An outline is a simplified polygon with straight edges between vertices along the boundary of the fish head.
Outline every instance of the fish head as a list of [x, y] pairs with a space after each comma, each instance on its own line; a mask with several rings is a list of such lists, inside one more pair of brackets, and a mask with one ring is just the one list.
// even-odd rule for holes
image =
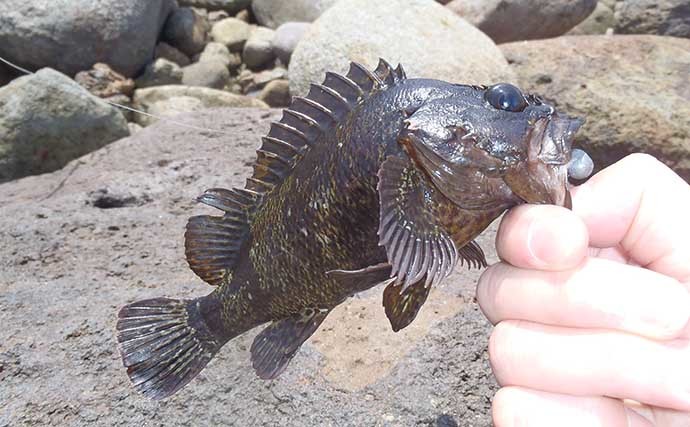
[[534, 95], [526, 95], [512, 84], [502, 83], [488, 87], [480, 86], [458, 86], [458, 93], [446, 98], [438, 99], [422, 105], [406, 118], [398, 140], [439, 191], [460, 207], [467, 209], [479, 209], [513, 205], [517, 203], [549, 204], [570, 207], [571, 201], [568, 186], [568, 170], [575, 171], [578, 179], [586, 178], [592, 171], [582, 164], [592, 160], [583, 152], [578, 154], [576, 168], [571, 164], [573, 137], [585, 121], [564, 114]]

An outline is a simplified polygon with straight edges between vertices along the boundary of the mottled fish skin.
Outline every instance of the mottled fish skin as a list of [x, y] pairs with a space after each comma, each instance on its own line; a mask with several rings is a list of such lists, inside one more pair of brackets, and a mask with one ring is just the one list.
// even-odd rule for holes
[[[187, 257], [194, 272], [217, 288], [209, 295], [192, 301], [149, 300], [123, 307], [118, 324], [121, 353], [136, 388], [153, 399], [167, 397], [189, 382], [227, 341], [256, 326], [272, 322], [255, 340], [251, 349], [253, 366], [261, 378], [274, 378], [282, 372], [304, 341], [316, 330], [329, 311], [350, 296], [385, 282], [384, 305], [394, 331], [409, 325], [424, 302], [431, 286], [444, 279], [458, 261], [477, 267], [487, 265], [482, 251], [472, 240], [507, 209], [519, 203], [564, 203], [567, 187], [560, 188], [570, 156], [570, 135], [577, 127], [566, 118], [558, 119], [553, 109], [534, 96], [515, 95], [512, 87], [465, 86], [429, 79], [406, 79], [400, 66], [395, 70], [383, 61], [373, 74], [354, 64], [347, 78], [328, 74], [322, 92], [334, 105], [327, 107], [310, 98], [294, 101], [295, 112], [287, 111], [282, 121], [301, 120], [318, 137], [303, 137], [307, 144], [286, 144], [275, 137], [284, 125], [276, 124], [259, 151], [259, 160], [245, 190], [208, 190], [199, 200], [224, 211], [224, 217], [192, 217], [187, 233]], [[506, 104], [507, 112], [494, 108], [497, 101]], [[298, 112], [312, 110], [318, 120]]]

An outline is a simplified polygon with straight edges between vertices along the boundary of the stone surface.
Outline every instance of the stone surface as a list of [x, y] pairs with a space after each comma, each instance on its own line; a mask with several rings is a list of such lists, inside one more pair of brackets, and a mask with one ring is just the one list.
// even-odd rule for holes
[[654, 155], [671, 167], [686, 180], [690, 182], [690, 93], [688, 89], [688, 77], [690, 73], [690, 39], [653, 36], [571, 36], [549, 40], [507, 44], [501, 46], [517, 74], [520, 85], [554, 101], [557, 107], [588, 120], [576, 136], [576, 143], [584, 148], [592, 157], [597, 171], [632, 152], [644, 152]]
[[555, 37], [564, 34], [588, 17], [595, 9], [598, 0], [453, 0], [447, 6], [491, 37], [497, 43], [502, 43], [521, 40], [536, 39]]
[[[135, 300], [160, 296], [193, 298], [213, 291], [191, 272], [184, 261], [183, 232], [188, 216], [215, 213], [193, 201], [204, 189], [243, 187], [262, 137], [268, 130], [270, 121], [280, 118], [279, 111], [243, 109], [199, 113], [177, 118], [184, 123], [224, 133], [183, 128], [170, 123], [160, 123], [85, 157], [61, 171], [0, 185], [0, 306], [2, 353], [0, 425], [80, 425], [173, 427], [192, 426], [373, 426], [490, 427], [490, 399], [497, 387], [489, 371], [487, 348], [490, 326], [472, 301], [478, 271], [460, 268], [431, 294], [416, 320], [402, 332], [392, 333], [381, 306], [381, 288], [347, 300], [332, 312], [313, 337], [308, 340], [279, 379], [264, 382], [256, 377], [249, 361], [249, 345], [260, 328], [229, 342], [195, 381], [171, 398], [156, 403], [139, 395], [130, 385], [115, 347], [115, 321], [119, 307]], [[496, 261], [491, 230], [478, 239], [492, 262]]]
[[178, 0], [178, 3], [182, 6], [187, 6], [201, 8], [211, 11], [223, 11], [233, 15], [244, 9], [248, 8], [250, 5], [252, 0]]
[[288, 64], [291, 56], [297, 45], [311, 25], [310, 23], [300, 22], [288, 22], [281, 25], [277, 28], [272, 41], [273, 49], [274, 53], [284, 64]]
[[[501, 52], [488, 37], [444, 6], [428, 0], [391, 0], [383, 2], [372, 2], [365, 0], [351, 0], [337, 3], [314, 22], [294, 52], [290, 61], [290, 86], [292, 95], [305, 95], [310, 83], [323, 81], [325, 71], [345, 73], [351, 60], [373, 68], [382, 57], [394, 66], [401, 62], [410, 76], [436, 78], [461, 83], [474, 83], [481, 84], [513, 80], [513, 75]], [[404, 28], [404, 38], [394, 29]]]
[[312, 22], [325, 12], [328, 9], [335, 4], [337, 0], [293, 0], [289, 1], [281, 0], [253, 0], [252, 5], [252, 9], [257, 20], [261, 25], [272, 28], [276, 28], [284, 23], [293, 21], [302, 22]]
[[603, 2], [599, 1], [594, 11], [583, 21], [567, 33], [569, 35], [588, 35], [605, 34], [610, 29], [615, 27], [614, 11]]
[[205, 17], [191, 8], [179, 8], [171, 14], [166, 23], [163, 30], [163, 38], [169, 43], [177, 48], [188, 56], [192, 56], [202, 51], [207, 43], [207, 36], [210, 29], [209, 23]]
[[244, 63], [249, 67], [253, 69], [258, 69], [275, 59], [272, 42], [274, 37], [275, 31], [265, 27], [257, 27], [252, 32], [243, 49], [242, 58]]
[[280, 79], [271, 81], [264, 86], [259, 95], [258, 98], [267, 104], [271, 107], [287, 107], [291, 100], [289, 89], [289, 81], [284, 79]]
[[130, 134], [125, 118], [119, 111], [91, 94], [68, 77], [52, 69], [42, 69], [33, 75], [21, 77], [0, 89], [0, 182], [24, 176], [57, 170], [72, 160]]
[[[269, 107], [263, 102], [256, 99], [219, 90], [203, 87], [193, 87], [174, 85], [170, 86], [160, 86], [136, 90], [133, 99], [134, 105], [139, 109], [158, 116], [170, 116], [193, 112], [206, 109], [212, 109], [224, 107], [236, 107], [247, 108], [251, 107], [264, 108]], [[141, 115], [137, 115], [136, 122], [143, 126], [147, 126], [157, 121], [157, 118]]]
[[173, 62], [166, 59], [160, 58], [147, 66], [144, 72], [140, 77], [136, 79], [136, 86], [139, 88], [145, 88], [154, 86], [182, 84], [183, 72], [180, 66]]
[[71, 76], [82, 70], [89, 70], [94, 63], [100, 62], [109, 64], [113, 69], [130, 77], [136, 75], [151, 60], [159, 33], [167, 17], [176, 5], [174, 0], [20, 0], [3, 0], [0, 15], [0, 56], [32, 70], [44, 67], [51, 67]]
[[227, 67], [223, 62], [210, 60], [192, 64], [182, 69], [183, 73], [182, 84], [188, 86], [197, 86], [222, 89], [228, 81], [231, 76]]
[[243, 46], [251, 34], [251, 28], [249, 24], [236, 18], [226, 18], [213, 25], [211, 32], [211, 34], [213, 41], [223, 44], [228, 47], [231, 51], [236, 52], [242, 51]]
[[223, 63], [228, 70], [235, 70], [242, 64], [242, 57], [237, 53], [231, 53], [225, 45], [215, 42], [211, 42], [206, 47], [199, 57], [197, 61], [202, 62], [214, 61]]
[[241, 92], [246, 94], [260, 90], [272, 81], [283, 79], [287, 79], [287, 70], [281, 67], [277, 67], [273, 69], [260, 71], [255, 73], [245, 69], [241, 72], [237, 78], [237, 81], [241, 88]]
[[690, 2], [686, 0], [623, 0], [616, 4], [616, 33], [629, 34], [656, 34], [690, 38]]
[[96, 63], [91, 70], [79, 72], [75, 77], [75, 81], [94, 95], [103, 98], [111, 97], [120, 94], [131, 96], [135, 88], [135, 84], [133, 80], [125, 77], [111, 69], [107, 64]]
[[173, 62], [180, 66], [184, 66], [188, 65], [192, 62], [189, 57], [178, 49], [164, 42], [160, 42], [156, 47], [154, 54], [155, 59], [163, 58]]

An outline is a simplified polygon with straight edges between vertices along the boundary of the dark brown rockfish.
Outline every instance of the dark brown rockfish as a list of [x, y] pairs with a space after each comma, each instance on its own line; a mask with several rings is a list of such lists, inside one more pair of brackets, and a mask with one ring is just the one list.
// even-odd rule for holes
[[186, 228], [186, 257], [193, 272], [216, 289], [206, 297], [190, 300], [159, 298], [135, 302], [120, 309], [117, 327], [122, 360], [136, 389], [156, 400], [173, 394], [196, 376], [226, 342], [250, 329], [269, 322], [251, 346], [251, 362], [260, 378], [276, 378], [332, 309], [352, 295], [380, 284], [386, 285], [382, 304], [395, 332], [412, 323], [432, 287], [447, 277], [458, 262], [477, 267], [487, 266], [483, 253], [473, 239], [507, 209], [521, 203], [547, 203], [570, 206], [567, 180], [572, 136], [583, 122], [560, 114], [536, 96], [524, 95], [514, 85], [468, 86], [427, 79], [407, 79], [401, 67], [394, 69], [383, 60], [373, 72], [353, 63], [346, 77], [327, 72], [323, 85], [313, 85], [307, 97], [296, 97], [263, 140], [253, 172], [244, 189], [209, 189], [197, 199], [224, 212], [219, 216], [192, 216]]

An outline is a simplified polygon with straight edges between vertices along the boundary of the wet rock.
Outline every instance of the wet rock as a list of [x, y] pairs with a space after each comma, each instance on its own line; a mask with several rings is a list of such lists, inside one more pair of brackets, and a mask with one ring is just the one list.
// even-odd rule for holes
[[19, 78], [0, 89], [0, 173], [0, 182], [24, 176], [57, 170], [72, 160], [130, 134], [125, 118], [118, 110], [93, 95], [68, 77], [52, 69], [43, 69], [33, 75]]
[[293, 0], [289, 1], [279, 0], [254, 0], [252, 3], [252, 9], [257, 20], [261, 25], [272, 28], [276, 28], [287, 22], [312, 22], [325, 12], [329, 8], [335, 4], [337, 0]]
[[310, 23], [300, 22], [288, 22], [281, 25], [277, 28], [272, 41], [273, 49], [274, 53], [284, 64], [288, 64], [291, 56], [297, 45], [311, 25]]
[[653, 36], [568, 36], [550, 40], [506, 44], [501, 47], [514, 68], [523, 87], [552, 99], [558, 108], [586, 119], [586, 123], [576, 136], [576, 144], [581, 146], [591, 155], [598, 171], [632, 152], [644, 152], [654, 155], [671, 167], [685, 179], [690, 181], [690, 94], [687, 90], [688, 71], [690, 67], [690, 39]]
[[[268, 108], [266, 104], [260, 100], [215, 89], [203, 87], [173, 86], [159, 86], [150, 88], [136, 90], [133, 99], [134, 105], [145, 112], [159, 116], [168, 116], [197, 111], [210, 108], [231, 107], [240, 107], [245, 108], [249, 107]], [[158, 120], [147, 116], [139, 115], [136, 122], [143, 126], [147, 126]]]
[[211, 42], [206, 47], [197, 60], [200, 62], [208, 62], [213, 61], [223, 63], [229, 70], [233, 71], [241, 65], [242, 59], [238, 53], [231, 53], [225, 45], [215, 42]]
[[147, 66], [144, 72], [140, 77], [136, 79], [136, 86], [139, 88], [145, 88], [155, 86], [181, 84], [183, 77], [183, 72], [180, 66], [174, 62], [161, 58], [159, 58]]
[[616, 33], [627, 34], [654, 34], [690, 38], [690, 3], [686, 0], [621, 0], [616, 7]]
[[241, 20], [234, 18], [226, 18], [213, 25], [211, 32], [212, 40], [228, 47], [231, 52], [238, 52], [242, 51], [243, 46], [251, 34], [251, 28], [249, 24]]
[[178, 0], [179, 5], [206, 9], [209, 11], [222, 11], [227, 13], [233, 15], [250, 6], [252, 0]]
[[250, 68], [257, 69], [265, 65], [275, 59], [275, 55], [273, 49], [272, 41], [274, 37], [275, 31], [265, 27], [257, 27], [252, 32], [243, 49], [242, 58], [244, 63]]
[[291, 100], [289, 89], [289, 81], [284, 79], [279, 79], [268, 82], [261, 91], [257, 99], [259, 99], [267, 104], [271, 107], [287, 107]]
[[210, 60], [208, 61], [203, 61], [192, 64], [182, 69], [183, 73], [182, 84], [188, 86], [198, 86], [218, 89], [222, 89], [228, 81], [230, 77], [229, 70], [223, 62], [219, 61]]
[[185, 66], [191, 64], [191, 59], [185, 54], [178, 49], [164, 42], [160, 42], [156, 47], [154, 55], [155, 59], [163, 58], [170, 61], [175, 63], [180, 66]]
[[191, 8], [179, 8], [171, 14], [167, 21], [163, 30], [163, 38], [169, 43], [177, 48], [188, 56], [192, 56], [202, 51], [207, 43], [207, 35], [210, 29], [210, 26], [206, 18]]
[[126, 190], [120, 189], [116, 189], [109, 187], [102, 187], [89, 193], [87, 203], [92, 206], [101, 209], [109, 209], [127, 207], [134, 207], [141, 206], [151, 201], [151, 197], [145, 194], [140, 195], [134, 194]]
[[[513, 76], [502, 53], [489, 38], [446, 7], [434, 2], [423, 0], [393, 0], [382, 2], [372, 2], [365, 0], [341, 1], [325, 12], [308, 30], [292, 55], [289, 68], [291, 93], [304, 96], [312, 82], [321, 82], [326, 71], [346, 73], [350, 59], [374, 68], [380, 57], [395, 65], [402, 63], [410, 76], [438, 78], [454, 82], [482, 84], [499, 81], [511, 81]], [[405, 38], [392, 29], [404, 28]]]
[[453, 0], [447, 6], [491, 37], [497, 43], [502, 43], [521, 40], [537, 39], [553, 37], [564, 34], [588, 17], [595, 9], [598, 0]]
[[175, 0], [151, 0], [147, 1], [133, 0], [73, 0], [61, 2], [58, 8], [54, 0], [4, 0], [0, 12], [0, 56], [32, 70], [49, 66], [71, 76], [80, 71], [88, 69], [96, 62], [107, 63], [115, 70], [129, 77], [137, 74], [152, 58], [158, 36], [169, 14], [175, 7]]
[[103, 98], [111, 97], [120, 94], [131, 96], [134, 90], [135, 85], [134, 81], [112, 70], [107, 64], [96, 63], [91, 70], [79, 72], [75, 77], [75, 81], [94, 95]]
[[607, 31], [615, 26], [614, 11], [603, 2], [599, 1], [594, 11], [583, 21], [568, 32], [568, 35], [587, 35], [606, 34]]

